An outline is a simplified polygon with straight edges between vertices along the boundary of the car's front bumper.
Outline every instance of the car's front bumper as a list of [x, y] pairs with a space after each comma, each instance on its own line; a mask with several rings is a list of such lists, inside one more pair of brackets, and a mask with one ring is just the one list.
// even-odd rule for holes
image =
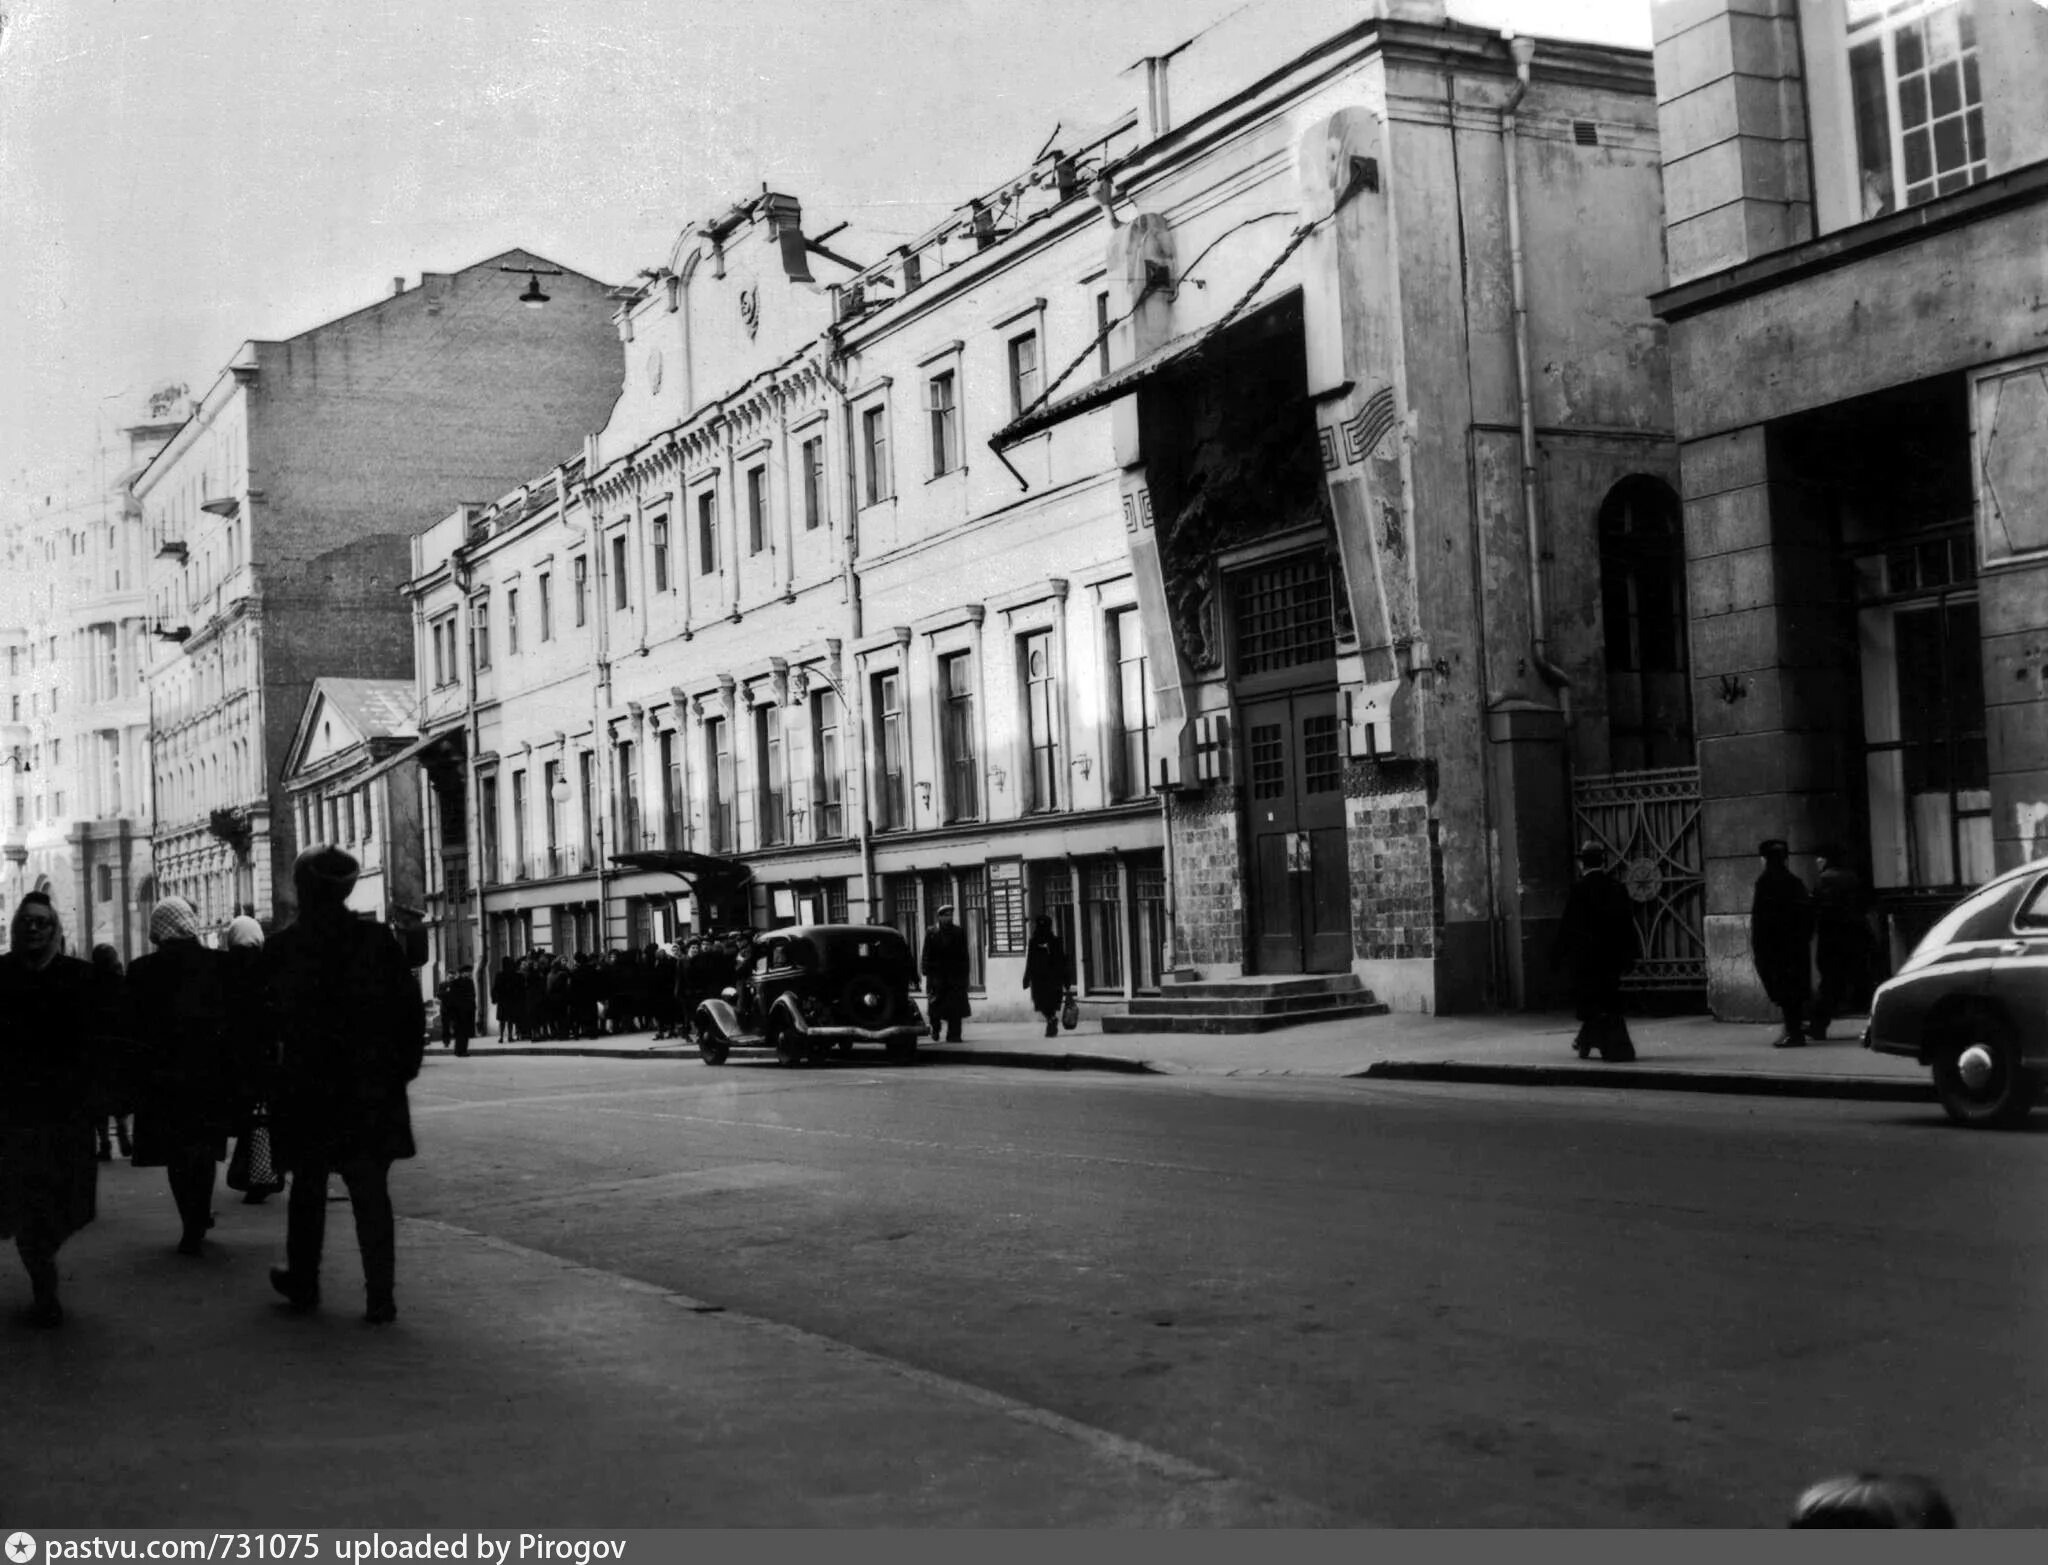
[[815, 1025], [803, 1022], [799, 1027], [800, 1034], [807, 1039], [834, 1041], [874, 1042], [881, 1043], [924, 1036], [927, 1030], [923, 1025], [908, 1023], [877, 1029], [862, 1028], [848, 1025]]

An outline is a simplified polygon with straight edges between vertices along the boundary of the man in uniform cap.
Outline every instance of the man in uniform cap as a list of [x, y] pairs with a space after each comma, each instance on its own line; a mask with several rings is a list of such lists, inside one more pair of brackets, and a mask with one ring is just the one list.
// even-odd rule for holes
[[1787, 1048], [1804, 1046], [1804, 1013], [1810, 990], [1811, 903], [1806, 887], [1787, 867], [1788, 844], [1780, 838], [1762, 840], [1758, 850], [1763, 866], [1753, 891], [1750, 934], [1754, 965], [1769, 1000], [1780, 1011], [1784, 1030], [1772, 1047]]
[[936, 908], [934, 928], [927, 934], [919, 966], [925, 982], [931, 1037], [939, 1040], [943, 1023], [946, 1042], [961, 1042], [961, 1022], [971, 1014], [968, 993], [971, 957], [965, 932], [953, 922], [954, 909], [950, 904]]
[[1604, 1060], [1619, 1063], [1635, 1059], [1635, 1051], [1621, 1009], [1621, 980], [1637, 961], [1639, 945], [1632, 900], [1623, 886], [1606, 870], [1604, 846], [1589, 839], [1578, 851], [1582, 874], [1572, 887], [1560, 922], [1552, 954], [1552, 965], [1568, 970], [1574, 1007], [1581, 1025], [1573, 1046], [1581, 1060], [1598, 1048]]

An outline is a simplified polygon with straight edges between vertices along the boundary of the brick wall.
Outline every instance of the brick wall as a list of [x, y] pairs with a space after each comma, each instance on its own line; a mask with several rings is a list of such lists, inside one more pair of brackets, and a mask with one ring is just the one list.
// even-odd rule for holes
[[1444, 917], [1443, 866], [1431, 801], [1433, 779], [1426, 765], [1353, 760], [1347, 766], [1346, 801], [1351, 880], [1354, 956], [1367, 960], [1428, 959], [1438, 954]]
[[1169, 839], [1174, 857], [1175, 894], [1173, 952], [1177, 965], [1201, 967], [1210, 964], [1242, 965], [1244, 958], [1244, 887], [1246, 876], [1238, 789], [1233, 785], [1212, 782], [1200, 795], [1171, 798]]

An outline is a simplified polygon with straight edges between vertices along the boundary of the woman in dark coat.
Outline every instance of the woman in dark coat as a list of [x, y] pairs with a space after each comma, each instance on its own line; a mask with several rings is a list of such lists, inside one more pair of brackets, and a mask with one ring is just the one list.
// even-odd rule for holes
[[95, 1001], [93, 972], [89, 964], [61, 954], [63, 929], [46, 893], [32, 892], [23, 897], [11, 925], [10, 950], [0, 958], [0, 1166], [0, 1237], [12, 1236], [32, 1288], [31, 1322], [47, 1327], [61, 1324], [56, 1256], [63, 1241], [95, 1217], [97, 1169], [93, 1129]]
[[255, 918], [244, 914], [232, 920], [226, 932], [225, 962], [228, 991], [228, 1040], [237, 1092], [233, 1108], [233, 1129], [239, 1143], [235, 1160], [248, 1170], [243, 1204], [259, 1205], [285, 1186], [269, 1154], [268, 1104], [274, 1090], [277, 1059], [265, 977], [264, 932]]
[[1027, 949], [1023, 986], [1031, 992], [1033, 1009], [1046, 1020], [1046, 1037], [1057, 1037], [1059, 1025], [1058, 1019], [1067, 984], [1066, 954], [1049, 916], [1042, 914], [1036, 917]]
[[501, 1041], [509, 1043], [525, 1030], [525, 1017], [522, 1009], [525, 987], [525, 981], [516, 958], [508, 954], [503, 956], [491, 987], [491, 1000], [497, 1014]]
[[128, 979], [131, 1025], [136, 1044], [135, 1166], [164, 1166], [183, 1227], [177, 1253], [194, 1257], [202, 1253], [204, 1235], [213, 1223], [211, 1206], [218, 1165], [227, 1155], [227, 1141], [235, 1126], [237, 1098], [246, 1085], [236, 1079], [230, 1030], [230, 982], [225, 954], [201, 945], [196, 913], [183, 898], [161, 900], [150, 915], [149, 934], [157, 949], [132, 963]]
[[95, 979], [97, 1055], [100, 1073], [100, 1085], [95, 1104], [95, 1126], [98, 1161], [111, 1161], [117, 1145], [122, 1158], [132, 1155], [130, 1086], [127, 1073], [125, 975], [118, 951], [110, 944], [102, 943], [95, 946], [90, 957]]
[[1605, 868], [1605, 849], [1596, 841], [1586, 841], [1579, 853], [1583, 873], [1570, 890], [1559, 924], [1552, 952], [1552, 964], [1567, 968], [1575, 1011], [1581, 1025], [1574, 1041], [1574, 1050], [1582, 1060], [1597, 1048], [1609, 1062], [1631, 1061], [1637, 1056], [1622, 1012], [1621, 982], [1637, 961], [1639, 947], [1632, 898]]
[[1782, 1013], [1783, 1033], [1773, 1044], [1777, 1049], [1804, 1046], [1804, 1011], [1810, 994], [1812, 922], [1810, 897], [1802, 881], [1787, 868], [1788, 846], [1782, 839], [1768, 839], [1758, 846], [1764, 867], [1754, 886], [1750, 933], [1754, 965], [1769, 1001]]

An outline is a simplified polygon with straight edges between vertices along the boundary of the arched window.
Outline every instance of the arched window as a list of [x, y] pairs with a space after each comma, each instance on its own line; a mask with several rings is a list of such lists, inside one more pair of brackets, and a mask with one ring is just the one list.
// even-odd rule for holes
[[1616, 484], [1602, 503], [1599, 515], [1601, 591], [1607, 679], [1610, 769], [1616, 772], [1692, 765], [1695, 759], [1691, 719], [1684, 548], [1679, 498], [1665, 482], [1647, 475], [1632, 475]]

